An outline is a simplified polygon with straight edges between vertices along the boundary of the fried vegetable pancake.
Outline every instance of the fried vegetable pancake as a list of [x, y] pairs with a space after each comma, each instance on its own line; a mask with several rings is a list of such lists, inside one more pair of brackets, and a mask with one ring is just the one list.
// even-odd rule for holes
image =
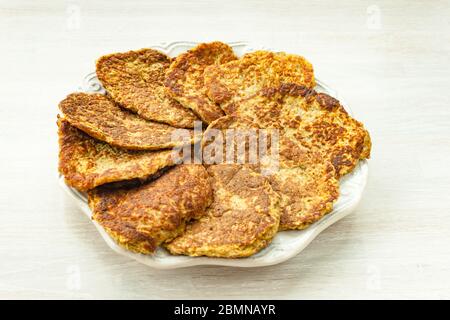
[[254, 123], [263, 128], [278, 128], [284, 131], [284, 135], [296, 143], [320, 153], [324, 159], [331, 161], [336, 170], [336, 174], [340, 177], [352, 171], [360, 159], [370, 158], [371, 141], [369, 134], [361, 123], [349, 116], [338, 100], [326, 94], [317, 92], [304, 86], [290, 83], [271, 88], [266, 88], [259, 94], [234, 105], [234, 115], [241, 119]]
[[[91, 136], [114, 146], [130, 149], [141, 150], [154, 150], [179, 146], [193, 142], [193, 130], [175, 128], [165, 124], [145, 120], [136, 115], [121, 108], [106, 96], [99, 94], [73, 93], [60, 102], [59, 107], [68, 122]], [[174, 139], [182, 130], [186, 134], [186, 139]]]
[[[333, 204], [337, 199], [339, 194], [339, 184], [332, 164], [318, 152], [308, 149], [290, 138], [290, 134], [282, 130], [278, 130], [278, 153], [268, 153], [264, 159], [259, 158], [257, 163], [251, 165], [257, 172], [264, 172], [273, 190], [279, 194], [281, 199], [278, 205], [281, 211], [280, 230], [292, 229], [303, 229], [321, 218], [332, 210]], [[221, 143], [224, 139], [211, 139], [218, 136], [211, 134], [212, 130], [219, 130], [225, 137], [231, 129], [236, 138], [241, 135], [235, 133], [240, 129], [256, 128], [258, 124], [253, 123], [235, 116], [226, 116], [217, 120], [210, 125], [206, 131], [202, 142], [205, 148], [211, 144]], [[224, 148], [228, 153], [231, 148]], [[244, 149], [246, 153], [249, 149]], [[274, 143], [273, 139], [269, 139]]]
[[144, 180], [164, 168], [174, 164], [171, 150], [153, 151], [135, 151], [116, 148], [104, 142], [94, 139], [71, 125], [63, 119], [58, 119], [59, 150], [59, 171], [65, 178], [66, 183], [75, 188], [81, 191], [86, 191], [103, 184], [119, 181], [137, 179]]
[[195, 114], [199, 116], [202, 121], [209, 123], [224, 115], [222, 109], [207, 97], [203, 74], [206, 67], [212, 65], [219, 65], [237, 59], [231, 47], [221, 42], [214, 42], [210, 43], [203, 43], [185, 53], [179, 55], [172, 63], [166, 74], [165, 84], [172, 96], [185, 107], [193, 110]]
[[191, 110], [186, 109], [168, 95], [164, 87], [164, 83], [165, 73], [171, 62], [171, 58], [160, 52], [152, 49], [142, 49], [137, 51], [131, 51], [123, 53], [117, 53], [104, 56], [98, 59], [96, 66], [97, 77], [112, 98], [123, 107], [128, 109], [138, 114], [145, 119], [169, 124], [172, 126], [179, 127], [194, 128], [194, 121], [199, 120]]
[[331, 163], [324, 161], [319, 153], [310, 151], [299, 146], [285, 137], [280, 138], [280, 150], [279, 169], [267, 176], [273, 189], [281, 196], [280, 206], [282, 210], [280, 225], [280, 230], [304, 229], [313, 223], [319, 220], [333, 209], [333, 205], [339, 195], [339, 183], [335, 176], [335, 171]]
[[259, 93], [263, 89], [267, 87], [276, 87], [283, 83], [295, 83], [303, 85], [309, 88], [313, 88], [315, 83], [312, 65], [303, 57], [297, 55], [264, 51], [256, 51], [245, 55], [238, 60], [233, 61], [220, 65], [214, 65], [206, 68], [204, 74], [205, 84], [208, 96], [224, 110], [227, 115], [233, 113], [234, 105], [243, 99], [247, 98]]
[[93, 213], [93, 217], [119, 245], [134, 252], [146, 254], [154, 252], [159, 245], [174, 238], [183, 232], [186, 222], [194, 218], [200, 218], [212, 201], [212, 191], [209, 177], [203, 165], [180, 165], [174, 167], [157, 179], [138, 187], [114, 189], [99, 187], [88, 192], [89, 205]]
[[206, 256], [231, 258], [246, 257], [256, 253], [268, 245], [278, 230], [279, 220], [278, 196], [274, 193], [267, 180], [261, 175], [245, 166], [233, 165], [211, 165], [207, 169], [211, 178], [214, 195], [214, 200], [203, 217], [187, 225], [185, 233], [175, 239], [166, 246], [170, 253], [194, 256]]

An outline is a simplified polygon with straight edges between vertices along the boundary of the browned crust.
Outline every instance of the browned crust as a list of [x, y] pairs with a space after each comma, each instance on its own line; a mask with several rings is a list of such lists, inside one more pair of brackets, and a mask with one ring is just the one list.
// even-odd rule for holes
[[230, 258], [246, 257], [256, 253], [268, 245], [277, 231], [279, 223], [280, 212], [277, 206], [279, 198], [273, 191], [265, 178], [247, 166], [229, 165], [212, 165], [207, 169], [211, 179], [214, 192], [214, 199], [205, 216], [187, 226], [186, 232], [167, 245], [168, 250], [173, 254], [181, 254], [195, 256], [206, 256]]
[[128, 109], [138, 114], [142, 117], [148, 120], [166, 123], [172, 126], [179, 127], [194, 128], [194, 121], [199, 120], [192, 111], [184, 108], [167, 94], [164, 85], [164, 81], [165, 73], [171, 62], [171, 58], [156, 50], [150, 49], [142, 49], [135, 51], [130, 51], [123, 53], [116, 53], [103, 56], [97, 60], [96, 67], [96, 71], [98, 78], [111, 97], [123, 107]]
[[93, 219], [101, 225], [117, 243], [125, 248], [135, 252], [146, 254], [154, 252], [157, 246], [172, 239], [182, 233], [186, 222], [194, 218], [200, 218], [212, 201], [212, 193], [210, 181], [207, 173], [202, 165], [179, 165], [170, 170], [159, 178], [140, 187], [113, 189], [99, 187], [88, 192], [89, 205], [93, 212]]
[[144, 180], [157, 172], [161, 169], [174, 164], [171, 150], [155, 151], [135, 151], [116, 148], [89, 136], [71, 125], [63, 119], [58, 118], [59, 153], [59, 171], [65, 178], [67, 184], [81, 191], [86, 191], [103, 184], [125, 180], [137, 179]]
[[[178, 129], [162, 123], [152, 122], [146, 120], [117, 106], [112, 100], [100, 94], [72, 93], [67, 96], [64, 100], [60, 102], [59, 107], [65, 117], [72, 125], [85, 132], [91, 136], [114, 146], [135, 150], [155, 150], [174, 147], [193, 142], [193, 130], [187, 129]], [[173, 135], [182, 131], [186, 134], [187, 140], [179, 140], [173, 139]]]
[[[361, 123], [349, 116], [337, 99], [314, 90], [315, 83], [312, 65], [301, 56], [261, 51], [250, 53], [238, 60], [229, 46], [219, 41], [200, 45], [173, 59], [155, 50], [145, 49], [103, 56], [97, 62], [97, 74], [111, 98], [95, 94], [74, 93], [60, 103], [60, 108], [67, 118], [58, 120], [60, 149], [59, 170], [65, 177], [68, 184], [88, 193], [94, 219], [122, 246], [132, 251], [146, 254], [154, 252], [159, 245], [164, 244], [172, 254], [234, 258], [251, 256], [269, 244], [277, 230], [304, 229], [330, 212], [339, 195], [339, 178], [352, 171], [359, 161], [370, 157], [371, 145], [370, 135]], [[170, 139], [176, 127], [192, 127], [197, 116], [210, 125], [205, 133], [205, 138], [212, 129], [226, 130], [232, 128], [268, 128], [280, 130], [279, 170], [266, 177], [260, 175], [264, 165], [210, 165], [206, 172], [204, 166], [192, 165], [176, 166], [152, 181], [139, 186], [93, 187], [110, 182], [147, 178], [162, 168], [173, 164], [169, 150], [154, 152], [136, 150], [153, 150], [172, 147], [194, 142], [193, 131], [188, 129], [190, 140], [181, 142]]]
[[263, 88], [260, 93], [242, 100], [238, 103], [233, 104], [233, 115], [241, 120], [262, 128], [276, 128], [292, 135], [291, 139], [311, 150], [321, 153], [324, 158], [329, 160], [335, 167], [337, 176], [340, 177], [352, 171], [359, 161], [370, 157], [371, 144], [370, 135], [361, 123], [350, 116], [338, 100], [324, 93], [318, 93], [311, 88], [293, 83], [284, 83], [279, 86]]
[[333, 205], [337, 200], [339, 196], [339, 182], [336, 177], [334, 167], [330, 162], [324, 161], [319, 153], [311, 152], [296, 145], [287, 139], [287, 141], [282, 141], [280, 153], [280, 167], [278, 171], [268, 177], [271, 185], [274, 190], [281, 195], [280, 205], [282, 210], [280, 224], [280, 230], [295, 230], [304, 229], [320, 219], [325, 215], [332, 211]]
[[193, 110], [204, 122], [209, 123], [224, 115], [222, 109], [208, 98], [204, 84], [203, 70], [210, 65], [216, 65], [228, 62], [237, 59], [231, 47], [221, 42], [217, 42], [203, 43], [185, 53], [179, 55], [172, 63], [166, 74], [165, 85], [171, 95], [185, 107]]
[[237, 60], [220, 65], [214, 65], [206, 68], [204, 72], [205, 85], [207, 89], [207, 93], [211, 100], [219, 104], [226, 114], [231, 114], [233, 109], [233, 104], [237, 103], [241, 100], [258, 93], [262, 89], [266, 87], [276, 87], [283, 83], [296, 83], [312, 89], [315, 85], [313, 67], [306, 59], [301, 56], [283, 53], [277, 53], [266, 51], [256, 51], [248, 54]]
[[[280, 230], [303, 229], [317, 221], [332, 210], [333, 206], [339, 195], [339, 184], [332, 163], [320, 153], [298, 143], [289, 130], [283, 131], [277, 127], [279, 135], [279, 156], [268, 154], [271, 158], [269, 162], [262, 161], [252, 165], [257, 171], [266, 170], [268, 180], [273, 190], [279, 194], [281, 198], [278, 205], [281, 211]], [[204, 146], [214, 142], [209, 138], [214, 136], [214, 129], [222, 131], [224, 136], [229, 129], [238, 129], [259, 128], [260, 123], [250, 122], [235, 115], [223, 117], [210, 124], [204, 134], [202, 142]]]
[[292, 97], [300, 97], [307, 98], [307, 102], [311, 103], [314, 98], [322, 108], [322, 109], [330, 112], [334, 111], [338, 111], [346, 113], [345, 109], [341, 106], [338, 100], [331, 96], [327, 94], [323, 93], [317, 93], [315, 90], [302, 85], [300, 85], [293, 83], [283, 83], [277, 87], [267, 87], [260, 91], [262, 96], [273, 100], [280, 99], [291, 96]]

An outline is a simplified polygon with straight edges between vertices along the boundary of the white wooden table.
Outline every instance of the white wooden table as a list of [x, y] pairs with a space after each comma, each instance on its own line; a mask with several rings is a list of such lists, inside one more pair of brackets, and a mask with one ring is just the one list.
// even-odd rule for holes
[[[120, 1], [44, 1], [0, 1], [0, 178], [0, 298], [298, 298], [450, 298], [450, 63], [450, 1], [349, 1], [345, 3], [305, 1], [161, 1], [156, 2]], [[117, 255], [108, 248], [89, 221], [57, 185], [57, 153], [56, 118], [58, 102], [78, 87], [83, 76], [93, 69], [95, 59], [105, 53], [138, 48], [176, 40], [208, 41], [213, 40], [232, 41], [247, 40], [301, 54], [313, 62], [317, 75], [344, 96], [358, 118], [365, 123], [373, 138], [373, 157], [370, 161], [370, 179], [362, 202], [356, 212], [326, 230], [304, 251], [292, 260], [277, 266], [254, 269], [235, 269], [220, 267], [201, 267], [168, 271], [157, 271]]]

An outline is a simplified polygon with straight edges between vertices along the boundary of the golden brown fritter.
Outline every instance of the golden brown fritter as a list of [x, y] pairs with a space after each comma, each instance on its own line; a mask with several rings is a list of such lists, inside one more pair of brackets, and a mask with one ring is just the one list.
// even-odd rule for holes
[[71, 125], [63, 119], [58, 119], [59, 151], [59, 171], [65, 178], [67, 184], [81, 191], [86, 191], [103, 184], [125, 180], [137, 179], [144, 180], [153, 175], [161, 169], [174, 164], [171, 150], [153, 151], [136, 151], [121, 149], [112, 146], [89, 136]]
[[116, 53], [104, 56], [98, 59], [96, 66], [97, 77], [112, 98], [123, 107], [135, 112], [145, 119], [165, 123], [177, 127], [194, 128], [194, 121], [199, 120], [191, 110], [186, 109], [168, 95], [164, 87], [164, 83], [165, 73], [171, 62], [171, 58], [160, 52], [152, 49], [142, 49], [137, 51], [131, 51], [123, 53]]
[[276, 87], [283, 83], [289, 82], [304, 85], [309, 88], [313, 88], [315, 83], [312, 65], [307, 60], [300, 56], [291, 54], [270, 52], [266, 51], [256, 51], [245, 55], [240, 59], [223, 64], [210, 66], [205, 69], [204, 76], [208, 96], [222, 108], [227, 115], [233, 113], [234, 105], [243, 99], [247, 98], [259, 93], [263, 89], [267, 87]]
[[280, 215], [277, 203], [279, 198], [273, 191], [265, 178], [248, 167], [236, 165], [213, 165], [206, 168], [211, 178], [214, 195], [214, 201], [208, 209], [205, 216], [187, 225], [185, 233], [175, 239], [166, 246], [170, 253], [194, 256], [206, 256], [231, 258], [246, 257], [256, 253], [268, 245], [276, 233], [278, 228]]
[[99, 187], [88, 192], [89, 205], [93, 213], [93, 219], [98, 222], [119, 245], [129, 250], [139, 253], [148, 254], [154, 252], [159, 245], [174, 238], [183, 232], [186, 222], [194, 218], [200, 218], [212, 201], [212, 191], [209, 177], [203, 165], [180, 165], [174, 167], [157, 179], [138, 187], [114, 189]]
[[182, 104], [185, 107], [193, 110], [195, 114], [199, 116], [202, 121], [209, 123], [224, 115], [222, 109], [208, 98], [204, 84], [203, 72], [206, 67], [212, 65], [219, 65], [237, 59], [231, 47], [221, 42], [213, 42], [211, 43], [203, 43], [185, 53], [179, 55], [172, 63], [167, 71], [166, 76], [165, 84], [172, 97]]
[[328, 213], [332, 211], [334, 202], [336, 201], [339, 195], [339, 183], [335, 176], [335, 171], [331, 163], [323, 160], [319, 153], [308, 150], [289, 140], [289, 138], [282, 136], [280, 140], [280, 146], [279, 169], [271, 172], [273, 173], [267, 176], [273, 189], [281, 196], [280, 206], [282, 210], [280, 224], [280, 230], [304, 229], [321, 218]]
[[324, 159], [331, 161], [335, 168], [338, 178], [352, 171], [360, 159], [370, 158], [371, 143], [369, 134], [362, 124], [348, 115], [344, 108], [340, 105], [339, 101], [326, 94], [317, 92], [304, 86], [289, 83], [272, 88], [266, 88], [259, 94], [235, 104], [233, 109], [234, 115], [241, 119], [254, 123], [263, 128], [278, 128], [284, 131], [284, 135], [290, 138], [293, 142], [320, 153]]
[[[136, 115], [121, 108], [117, 105], [109, 98], [100, 94], [72, 93], [59, 103], [59, 107], [68, 122], [93, 137], [106, 142], [114, 146], [130, 149], [139, 150], [154, 150], [178, 146], [193, 142], [193, 130], [187, 129], [178, 129], [165, 124], [145, 120]], [[182, 131], [186, 133], [188, 139], [174, 139], [174, 135]]]
[[[335, 171], [329, 160], [323, 158], [320, 153], [311, 150], [292, 140], [289, 134], [282, 130], [278, 130], [278, 149], [274, 149], [275, 153], [269, 149], [265, 157], [259, 157], [257, 162], [251, 165], [256, 171], [264, 173], [274, 191], [280, 195], [281, 199], [278, 205], [281, 211], [280, 230], [292, 229], [303, 229], [321, 218], [332, 210], [333, 204], [337, 199], [339, 194], [339, 183], [335, 176]], [[236, 116], [225, 116], [212, 123], [206, 131], [202, 142], [205, 149], [222, 142], [212, 131], [217, 129], [225, 137], [230, 130], [235, 134], [240, 130], [244, 130], [235, 137], [244, 135], [245, 130], [250, 128], [257, 128], [259, 124], [242, 119]], [[271, 137], [272, 131], [267, 131], [267, 142], [257, 140], [258, 149], [260, 142], [268, 146], [275, 141]], [[231, 150], [223, 148], [224, 153]], [[248, 152], [247, 147], [244, 152]]]

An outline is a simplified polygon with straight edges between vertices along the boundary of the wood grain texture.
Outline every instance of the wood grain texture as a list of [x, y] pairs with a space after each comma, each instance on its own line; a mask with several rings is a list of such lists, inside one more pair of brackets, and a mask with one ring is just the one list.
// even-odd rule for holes
[[[450, 183], [450, 98], [448, 93], [450, 68], [449, 1], [347, 1], [338, 5], [334, 2], [290, 1], [159, 1], [155, 2], [69, 1], [13, 1], [0, 3], [0, 89], [1, 182], [0, 190], [0, 298], [270, 298], [450, 298], [450, 206], [449, 201]], [[365, 123], [372, 136], [373, 144], [369, 181], [363, 200], [356, 212], [326, 230], [305, 250], [295, 258], [280, 265], [253, 270], [218, 267], [200, 267], [167, 271], [157, 271], [117, 255], [109, 249], [91, 224], [57, 184], [57, 153], [56, 116], [58, 102], [79, 85], [83, 76], [94, 69], [94, 61], [102, 54], [133, 49], [176, 40], [208, 41], [215, 40], [230, 41], [245, 40], [303, 55], [311, 61], [319, 78], [339, 91], [359, 119]]]

